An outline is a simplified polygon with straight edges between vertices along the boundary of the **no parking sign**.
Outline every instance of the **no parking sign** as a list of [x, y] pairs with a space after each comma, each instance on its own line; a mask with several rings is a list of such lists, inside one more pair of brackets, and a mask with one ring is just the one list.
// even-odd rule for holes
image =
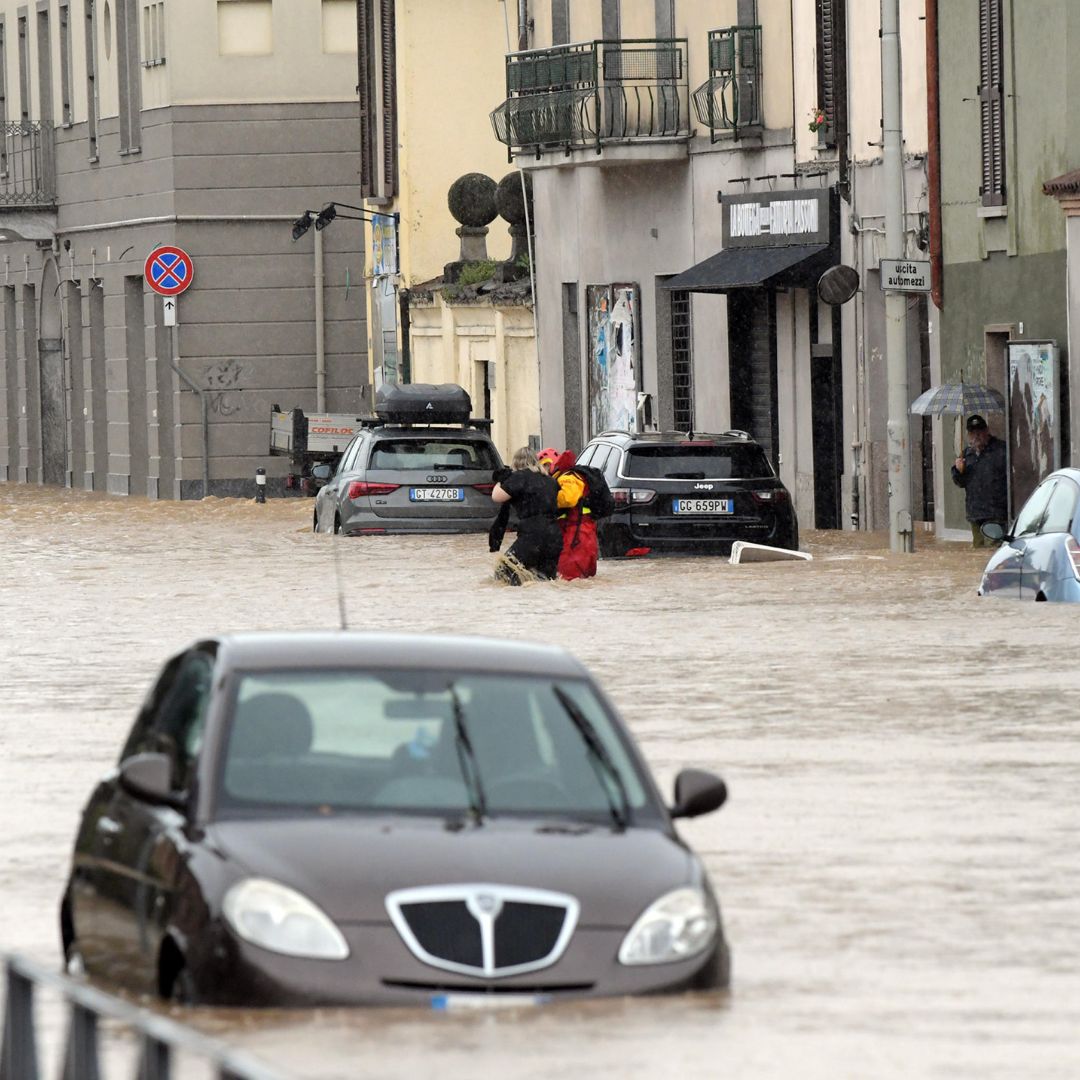
[[186, 290], [193, 280], [193, 263], [187, 252], [176, 246], [160, 246], [149, 253], [144, 264], [144, 277], [151, 290], [160, 295], [167, 297], [175, 296]]

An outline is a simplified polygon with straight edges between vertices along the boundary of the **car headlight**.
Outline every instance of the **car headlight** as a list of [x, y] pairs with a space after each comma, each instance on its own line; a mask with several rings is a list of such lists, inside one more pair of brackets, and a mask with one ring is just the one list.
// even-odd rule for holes
[[676, 961], [692, 957], [711, 944], [716, 934], [718, 923], [714, 909], [701, 889], [694, 887], [683, 887], [668, 893], [650, 905], [634, 924], [621, 945], [618, 956], [619, 962], [625, 965], [655, 964]]
[[341, 960], [349, 955], [348, 946], [339, 929], [317, 906], [299, 892], [270, 880], [258, 878], [248, 878], [232, 886], [224, 897], [223, 912], [232, 929], [244, 940], [271, 951], [287, 955], [308, 958]]

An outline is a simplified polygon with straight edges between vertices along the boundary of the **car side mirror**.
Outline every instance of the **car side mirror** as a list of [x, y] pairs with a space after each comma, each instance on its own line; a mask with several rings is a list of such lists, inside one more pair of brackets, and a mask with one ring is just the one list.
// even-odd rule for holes
[[119, 774], [120, 785], [130, 794], [143, 801], [157, 805], [168, 805], [178, 809], [184, 805], [184, 799], [171, 787], [172, 763], [167, 754], [151, 752], [134, 755], [121, 764]]
[[319, 485], [323, 485], [329, 481], [333, 474], [333, 467], [325, 462], [312, 467], [311, 472], [312, 479]]
[[685, 818], [694, 817], [709, 813], [719, 808], [725, 803], [727, 796], [726, 784], [721, 778], [710, 772], [694, 769], [684, 769], [676, 777], [674, 788], [674, 804], [670, 812], [673, 818]]
[[996, 522], [987, 522], [980, 526], [980, 530], [983, 536], [991, 540], [999, 542], [1003, 540], [1006, 535], [1005, 530], [1002, 525]]

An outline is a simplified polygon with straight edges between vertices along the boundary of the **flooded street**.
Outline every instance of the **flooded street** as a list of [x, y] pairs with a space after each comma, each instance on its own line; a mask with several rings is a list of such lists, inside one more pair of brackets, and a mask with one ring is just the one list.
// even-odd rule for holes
[[981, 601], [974, 595], [985, 554], [917, 534], [915, 556], [890, 555], [885, 534], [805, 533], [814, 562], [731, 567], [724, 559], [604, 562], [597, 581], [509, 589], [493, 584], [485, 537], [341, 539], [310, 534], [311, 501], [163, 503], [0, 485], [0, 618], [6, 659], [0, 721], [0, 948], [60, 965], [56, 913], [79, 812], [97, 776], [111, 766], [152, 678], [167, 655], [201, 635], [235, 630], [338, 627], [333, 551], [338, 550], [348, 620], [353, 628], [479, 633], [562, 644], [588, 664], [622, 710], [665, 791], [682, 765], [713, 769], [726, 777], [731, 799], [721, 812], [679, 827], [706, 861], [722, 904], [735, 964], [731, 994], [570, 1004], [527, 1010], [444, 1013], [407, 1010], [264, 1013], [192, 1010], [175, 1014], [299, 1077], [611, 1077], [897, 1077], [1062, 1078], [1080, 1076], [1080, 979], [1074, 954], [1080, 931], [1079, 799], [1077, 609]]

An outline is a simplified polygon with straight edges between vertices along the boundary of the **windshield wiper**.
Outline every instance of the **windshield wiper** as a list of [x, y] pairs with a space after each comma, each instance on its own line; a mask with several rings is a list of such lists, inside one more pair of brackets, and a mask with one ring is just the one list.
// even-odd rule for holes
[[[581, 735], [589, 752], [589, 758], [609, 805], [611, 816], [617, 828], [624, 830], [629, 821], [630, 812], [628, 795], [622, 777], [591, 723], [570, 696], [557, 685], [552, 685], [552, 691]], [[613, 783], [620, 797], [617, 802], [604, 776], [605, 772]]]
[[467, 730], [460, 698], [454, 683], [449, 683], [448, 688], [452, 701], [452, 712], [455, 729], [455, 743], [460, 766], [468, 795], [470, 811], [476, 824], [481, 824], [486, 814], [486, 801], [473, 748]]

